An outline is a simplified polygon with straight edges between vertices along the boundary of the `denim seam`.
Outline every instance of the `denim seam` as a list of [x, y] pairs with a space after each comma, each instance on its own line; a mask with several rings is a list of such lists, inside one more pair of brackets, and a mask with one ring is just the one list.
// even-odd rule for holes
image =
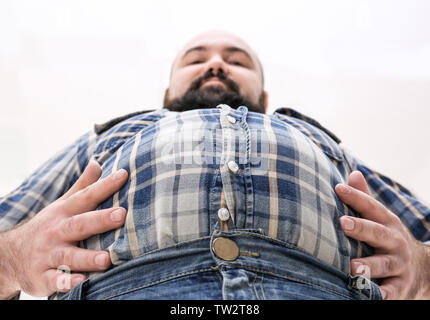
[[267, 296], [266, 298], [263, 285], [264, 274], [263, 272], [260, 283], [260, 286], [263, 298], [263, 300], [267, 300]]
[[223, 281], [222, 284], [222, 294], [223, 300], [227, 300], [227, 289], [225, 283], [225, 274], [222, 273], [225, 273], [225, 267], [221, 266], [220, 265], [220, 270]]
[[[317, 259], [308, 252], [307, 252], [293, 244], [285, 241], [270, 237], [266, 235], [250, 231], [238, 230], [233, 230], [226, 233], [225, 234], [226, 236], [231, 235], [243, 235], [247, 236], [260, 238], [266, 240], [271, 241], [280, 245], [284, 247], [298, 251], [311, 257]], [[318, 258], [319, 261], [324, 262], [328, 266], [332, 268], [334, 268], [339, 272], [345, 275], [348, 274], [343, 271], [337, 268], [332, 265], [325, 262], [319, 259]], [[222, 231], [219, 235], [219, 236], [223, 236]]]
[[214, 269], [212, 268], [205, 268], [207, 269], [203, 269], [186, 272], [180, 273], [176, 275], [165, 278], [146, 284], [146, 285], [131, 289], [125, 291], [105, 298], [102, 299], [104, 300], [108, 300], [115, 297], [119, 296], [148, 287], [167, 281], [184, 276], [203, 272], [214, 271]]
[[258, 294], [255, 284], [255, 282], [257, 278], [258, 274], [255, 274], [255, 276], [252, 284], [253, 286], [254, 291], [257, 299], [260, 300], [261, 300]]
[[[246, 235], [272, 241], [291, 249], [293, 249], [309, 255], [309, 253], [300, 248], [293, 244], [285, 241], [270, 237], [266, 235], [249, 231], [238, 230], [234, 230], [232, 231], [227, 233], [226, 235], [232, 234], [233, 235], [237, 235], [235, 234], [242, 235]], [[220, 236], [224, 236], [222, 234], [222, 232]]]
[[[325, 291], [337, 294], [348, 299], [351, 299], [351, 297], [345, 295], [335, 290], [329, 289], [320, 285], [310, 282], [300, 279], [298, 279], [294, 277], [281, 275], [276, 273], [251, 267], [243, 266], [240, 267], [242, 268], [253, 271], [271, 275], [290, 280], [309, 285], [318, 287]], [[229, 266], [236, 267], [238, 266], [231, 265]]]
[[202, 240], [209, 239], [212, 237], [210, 236], [206, 236], [198, 238], [184, 241], [182, 241], [173, 245], [156, 249], [146, 252], [143, 253], [137, 256], [132, 259], [128, 260], [121, 260], [122, 263], [117, 266], [119, 266], [123, 264], [125, 262], [131, 261], [141, 257], [145, 256], [169, 249], [181, 246], [184, 244], [186, 244], [199, 241]]
[[216, 271], [216, 275], [219, 281], [220, 281], [220, 282], [221, 287], [223, 283], [223, 279], [221, 275], [220, 276], [219, 266], [217, 266], [216, 269], [217, 273]]

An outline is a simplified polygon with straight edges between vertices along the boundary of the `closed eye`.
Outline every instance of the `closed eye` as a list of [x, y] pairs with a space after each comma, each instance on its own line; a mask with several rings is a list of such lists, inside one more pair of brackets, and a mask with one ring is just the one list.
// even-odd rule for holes
[[229, 63], [233, 65], [240, 66], [244, 66], [241, 62], [237, 61], [230, 61]]

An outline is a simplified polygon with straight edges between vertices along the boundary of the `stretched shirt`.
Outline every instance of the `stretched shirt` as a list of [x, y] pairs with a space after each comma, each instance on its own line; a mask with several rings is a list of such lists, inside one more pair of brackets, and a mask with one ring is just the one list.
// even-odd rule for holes
[[32, 216], [66, 192], [79, 178], [90, 159], [96, 159], [102, 166], [102, 178], [123, 167], [130, 174], [127, 183], [116, 193], [100, 205], [100, 209], [120, 206], [129, 210], [123, 227], [82, 241], [81, 246], [89, 249], [108, 250], [115, 266], [150, 252], [173, 246], [179, 243], [209, 236], [217, 228], [225, 231], [242, 229], [267, 236], [286, 246], [302, 251], [347, 273], [350, 259], [372, 255], [372, 248], [344, 235], [338, 220], [343, 215], [360, 216], [354, 210], [341, 202], [334, 192], [335, 185], [346, 182], [353, 169], [362, 172], [374, 197], [400, 218], [418, 241], [430, 240], [430, 208], [401, 185], [368, 167], [344, 148], [337, 137], [314, 120], [291, 109], [278, 109], [271, 115], [249, 112], [245, 105], [234, 110], [225, 104], [213, 109], [199, 109], [183, 112], [175, 112], [164, 109], [132, 114], [99, 125], [45, 163], [14, 191], [0, 199], [0, 229], [7, 229]]

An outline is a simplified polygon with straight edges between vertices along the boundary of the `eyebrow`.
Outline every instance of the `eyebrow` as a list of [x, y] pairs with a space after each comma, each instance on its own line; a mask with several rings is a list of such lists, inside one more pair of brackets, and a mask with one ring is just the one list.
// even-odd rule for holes
[[[223, 50], [223, 51], [232, 52], [240, 52], [246, 55], [253, 63], [254, 65], [254, 61], [250, 55], [247, 51], [238, 47], [231, 46], [224, 49]], [[181, 60], [184, 59], [185, 56], [191, 52], [196, 51], [206, 51], [208, 50], [207, 47], [203, 46], [197, 46], [189, 49], [184, 53], [181, 59]]]

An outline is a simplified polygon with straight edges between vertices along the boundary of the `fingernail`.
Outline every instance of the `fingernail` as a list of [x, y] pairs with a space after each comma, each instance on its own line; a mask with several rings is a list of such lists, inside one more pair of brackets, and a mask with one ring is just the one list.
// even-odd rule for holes
[[338, 192], [339, 192], [343, 194], [349, 194], [351, 191], [350, 187], [344, 184], [338, 184], [336, 188]]
[[380, 289], [381, 294], [383, 299], [385, 300], [386, 296], [386, 292], [384, 290]]
[[350, 231], [354, 230], [355, 224], [353, 220], [347, 217], [343, 217], [341, 220], [341, 223], [344, 230]]
[[110, 213], [110, 217], [113, 222], [119, 222], [123, 220], [123, 216], [124, 210], [123, 208], [119, 208]]
[[97, 161], [94, 159], [90, 159], [89, 164], [91, 164], [95, 165], [100, 166], [98, 162], [99, 161]]
[[95, 257], [95, 261], [96, 265], [98, 265], [100, 267], [105, 267], [107, 264], [107, 258], [108, 258], [107, 254], [100, 254]]
[[354, 271], [355, 272], [362, 272], [362, 270], [356, 270], [360, 268], [361, 269], [360, 267], [363, 266], [363, 263], [355, 261], [356, 262], [352, 262], [352, 268]]
[[113, 179], [115, 180], [119, 180], [125, 176], [126, 172], [124, 169], [121, 169], [117, 171], [113, 174]]

